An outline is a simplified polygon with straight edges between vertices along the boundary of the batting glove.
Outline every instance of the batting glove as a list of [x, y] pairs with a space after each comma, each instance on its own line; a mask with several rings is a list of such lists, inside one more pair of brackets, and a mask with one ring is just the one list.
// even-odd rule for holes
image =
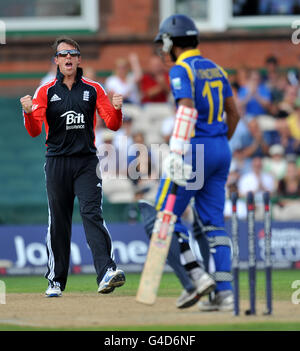
[[171, 179], [171, 181], [172, 181], [180, 186], [184, 187], [187, 185], [187, 181], [191, 178], [192, 170], [192, 165], [185, 163], [182, 155], [172, 152], [166, 157], [162, 165], [163, 172], [166, 176], [166, 177]]

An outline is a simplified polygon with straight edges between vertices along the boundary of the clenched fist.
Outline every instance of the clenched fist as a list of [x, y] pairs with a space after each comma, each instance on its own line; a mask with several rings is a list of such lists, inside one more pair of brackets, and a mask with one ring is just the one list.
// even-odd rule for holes
[[25, 95], [27, 96], [22, 97], [20, 100], [23, 110], [27, 113], [31, 113], [32, 112], [32, 108], [33, 104], [32, 101], [32, 97], [29, 95]]
[[122, 108], [123, 100], [123, 96], [119, 94], [114, 94], [112, 98], [112, 103], [113, 105], [116, 110], [120, 110]]

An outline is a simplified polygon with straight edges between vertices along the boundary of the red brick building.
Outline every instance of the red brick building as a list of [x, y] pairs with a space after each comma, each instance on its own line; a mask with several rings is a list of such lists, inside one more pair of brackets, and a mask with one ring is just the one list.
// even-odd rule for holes
[[[26, 26], [19, 30], [7, 30], [6, 45], [0, 45], [0, 94], [18, 94], [23, 91], [31, 90], [39, 83], [40, 79], [47, 71], [52, 53], [51, 44], [58, 35], [66, 33], [78, 40], [82, 47], [83, 65], [91, 67], [96, 71], [100, 82], [113, 70], [115, 60], [119, 57], [127, 57], [130, 52], [134, 52], [138, 55], [143, 69], [147, 64], [147, 60], [153, 49], [152, 41], [158, 29], [160, 20], [172, 10], [176, 1], [162, 0], [92, 0], [98, 2], [96, 7], [98, 20], [98, 28], [92, 31], [71, 29], [43, 30], [43, 24], [38, 31], [27, 30]], [[200, 48], [203, 55], [216, 61], [226, 69], [235, 69], [242, 65], [253, 67], [263, 67], [266, 56], [272, 54], [277, 56], [282, 67], [297, 66], [300, 52], [299, 46], [292, 43], [292, 34], [295, 30], [289, 25], [280, 25], [274, 26], [249, 28], [244, 26], [239, 28], [235, 26], [215, 31], [200, 30]], [[202, 3], [209, 4], [216, 4], [216, 0], [198, 0]], [[167, 3], [173, 3], [173, 7], [167, 7]], [[232, 0], [224, 0], [225, 3]], [[215, 12], [216, 16], [220, 14]]]

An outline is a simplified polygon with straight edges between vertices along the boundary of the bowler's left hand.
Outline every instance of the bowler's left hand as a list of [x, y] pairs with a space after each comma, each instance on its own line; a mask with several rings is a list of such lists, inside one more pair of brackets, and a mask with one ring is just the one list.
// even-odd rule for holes
[[119, 94], [114, 94], [112, 98], [112, 103], [114, 107], [116, 110], [120, 110], [122, 108], [123, 102], [123, 96]]

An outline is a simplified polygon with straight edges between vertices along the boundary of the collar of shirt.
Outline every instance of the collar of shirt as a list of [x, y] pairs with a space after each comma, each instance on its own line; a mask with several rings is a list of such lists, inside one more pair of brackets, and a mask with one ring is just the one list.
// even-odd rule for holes
[[[83, 75], [83, 70], [80, 66], [79, 68], [78, 66], [75, 80], [75, 83], [73, 84], [77, 84], [79, 82]], [[64, 78], [64, 76], [61, 72], [58, 66], [57, 68], [57, 73], [56, 77], [59, 82], [62, 83]]]
[[176, 64], [180, 63], [181, 62], [187, 58], [195, 56], [201, 56], [201, 53], [199, 49], [190, 49], [192, 50], [188, 50], [179, 55], [178, 60], [177, 58]]

